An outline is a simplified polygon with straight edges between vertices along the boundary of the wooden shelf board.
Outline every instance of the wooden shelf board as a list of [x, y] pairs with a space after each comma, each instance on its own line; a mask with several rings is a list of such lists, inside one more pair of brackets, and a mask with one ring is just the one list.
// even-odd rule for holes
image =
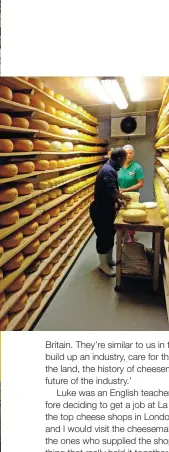
[[78, 112], [78, 110], [76, 110], [67, 106], [63, 103], [50, 96], [43, 91], [39, 89], [35, 86], [25, 81], [18, 77], [1, 77], [0, 84], [4, 84], [9, 87], [13, 90], [33, 90], [37, 97], [41, 100], [47, 105], [53, 106], [57, 109], [62, 110], [66, 112], [76, 116], [80, 119], [89, 124], [97, 126], [98, 122], [91, 119], [82, 113]]
[[103, 146], [107, 145], [107, 142], [104, 140], [100, 142], [98, 142], [81, 138], [80, 137], [76, 138], [70, 137], [72, 136], [66, 136], [68, 137], [61, 135], [53, 134], [49, 132], [39, 131], [36, 138], [45, 138], [49, 140], [67, 141], [78, 144], [79, 143], [89, 144], [90, 145]]
[[[0, 125], [0, 138], [1, 136], [1, 132], [6, 133], [9, 135], [17, 135], [21, 134], [25, 136], [26, 135], [33, 135], [31, 136], [37, 135], [35, 134], [39, 132], [38, 131], [33, 129], [28, 129], [16, 127], [10, 126], [6, 126]], [[8, 153], [3, 153], [6, 155], [8, 155]]]
[[12, 208], [20, 204], [36, 197], [42, 194], [42, 190], [34, 190], [31, 194], [23, 196], [18, 196], [18, 198], [14, 201], [9, 203], [1, 204], [0, 205], [0, 213], [4, 211]]
[[156, 158], [169, 172], [169, 160], [159, 157], [156, 157]]
[[[71, 156], [83, 154], [91, 155], [95, 154], [93, 155], [105, 154], [105, 153], [104, 149], [103, 151], [96, 151], [98, 152], [92, 151], [61, 151], [55, 152], [51, 151], [49, 152], [41, 151], [23, 152], [15, 152], [15, 151], [11, 153], [0, 153], [0, 157], [8, 158], [9, 157], [18, 157], [23, 156], [25, 159], [25, 157], [29, 157], [31, 155], [44, 155], [42, 156], [48, 155], [53, 156], [57, 155], [62, 156]], [[108, 158], [107, 156], [104, 158]]]

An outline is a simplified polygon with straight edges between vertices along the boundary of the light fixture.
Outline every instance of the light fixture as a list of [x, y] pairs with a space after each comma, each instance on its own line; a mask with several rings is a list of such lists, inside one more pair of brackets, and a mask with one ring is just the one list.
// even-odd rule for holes
[[127, 89], [130, 97], [131, 101], [135, 102], [137, 101], [141, 101], [144, 97], [143, 79], [141, 77], [133, 76], [125, 76], [124, 78]]
[[115, 79], [104, 79], [100, 81], [106, 93], [111, 97], [112, 101], [116, 104], [119, 109], [125, 109], [129, 106], [128, 105], [127, 101], [123, 93], [117, 80]]
[[83, 89], [85, 89], [92, 95], [94, 95], [103, 102], [108, 104], [112, 104], [112, 98], [106, 93], [101, 84], [98, 78], [94, 77], [91, 77], [83, 79]]

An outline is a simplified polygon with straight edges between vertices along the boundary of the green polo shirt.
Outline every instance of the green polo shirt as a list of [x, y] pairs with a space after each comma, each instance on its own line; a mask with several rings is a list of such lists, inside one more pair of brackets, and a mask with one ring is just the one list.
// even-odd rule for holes
[[127, 168], [124, 167], [119, 170], [118, 175], [118, 179], [119, 187], [122, 188], [129, 188], [132, 186], [136, 185], [140, 179], [144, 179], [144, 173], [141, 165], [138, 163], [134, 161], [133, 160]]

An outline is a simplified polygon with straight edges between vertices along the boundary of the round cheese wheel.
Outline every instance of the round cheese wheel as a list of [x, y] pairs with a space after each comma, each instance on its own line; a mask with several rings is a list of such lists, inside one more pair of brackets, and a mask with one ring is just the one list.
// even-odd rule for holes
[[166, 208], [164, 208], [160, 210], [160, 215], [162, 219], [168, 216], [168, 213]]
[[46, 292], [52, 290], [53, 286], [54, 286], [54, 282], [55, 282], [53, 278], [48, 282], [48, 283], [43, 290], [43, 292]]
[[47, 113], [55, 116], [56, 112], [56, 108], [52, 106], [46, 105], [45, 108], [45, 110]]
[[58, 223], [56, 223], [49, 228], [50, 232], [55, 233], [53, 232], [57, 232], [60, 228], [60, 223], [56, 222]]
[[61, 212], [66, 210], [67, 208], [67, 203], [66, 202], [61, 204], [60, 205], [60, 210]]
[[56, 152], [54, 151], [58, 152], [56, 151], [61, 150], [62, 146], [61, 142], [57, 141], [54, 141], [50, 143], [49, 147], [49, 151]]
[[29, 127], [30, 129], [39, 130], [47, 132], [49, 131], [49, 125], [46, 121], [34, 119], [29, 119]]
[[42, 272], [41, 275], [44, 276], [49, 275], [51, 272], [53, 267], [52, 263], [49, 263]]
[[24, 195], [28, 195], [32, 193], [34, 188], [34, 187], [32, 183], [19, 183], [21, 184], [17, 184], [16, 187], [19, 196]]
[[29, 293], [33, 293], [38, 291], [40, 287], [42, 282], [42, 279], [39, 275], [35, 281], [31, 283], [30, 287], [27, 290], [28, 295]]
[[130, 202], [129, 204], [128, 202], [126, 208], [129, 209], [137, 209], [146, 210], [146, 208], [145, 204], [137, 202]]
[[3, 278], [3, 272], [0, 268], [0, 282]]
[[48, 141], [42, 140], [34, 140], [33, 143], [33, 149], [37, 151], [48, 151], [50, 146], [50, 143]]
[[20, 299], [19, 297], [19, 300], [9, 309], [9, 313], [15, 313], [20, 311], [24, 309], [26, 304], [28, 300], [28, 297], [26, 293], [24, 293]]
[[40, 305], [42, 301], [43, 298], [41, 294], [40, 294], [36, 300], [31, 306], [30, 311], [37, 309]]
[[19, 246], [23, 238], [23, 233], [20, 231], [18, 231], [10, 235], [1, 241], [2, 244], [5, 249], [11, 249], [16, 247]]
[[7, 178], [9, 177], [13, 177], [17, 175], [18, 173], [18, 169], [16, 165], [14, 164], [6, 164], [4, 165], [0, 165], [0, 176], [4, 178], [7, 177]]
[[55, 93], [54, 90], [50, 89], [51, 88], [44, 87], [44, 89], [43, 89], [45, 93], [52, 97], [54, 97]]
[[58, 263], [61, 258], [61, 255], [58, 253], [52, 260], [52, 264]]
[[7, 287], [6, 291], [7, 293], [14, 292], [20, 290], [23, 286], [26, 278], [24, 273], [22, 273], [12, 284]]
[[169, 228], [168, 226], [165, 230], [165, 235], [164, 233], [165, 240], [169, 242]]
[[23, 162], [17, 163], [18, 171], [19, 174], [26, 174], [31, 173], [35, 171], [35, 166], [33, 162], [29, 161], [25, 162]]
[[30, 99], [30, 105], [35, 108], [40, 110], [45, 111], [45, 106], [44, 102], [43, 102], [35, 97], [33, 96], [31, 96]]
[[64, 254], [68, 251], [69, 247], [68, 245], [65, 245], [60, 251], [61, 254]]
[[122, 214], [123, 219], [125, 222], [132, 223], [141, 223], [146, 221], [147, 215], [146, 211], [138, 209], [126, 209]]
[[28, 95], [21, 93], [13, 93], [13, 97], [12, 100], [17, 103], [23, 104], [29, 106], [30, 104], [30, 99]]
[[62, 143], [62, 145], [61, 149], [64, 151], [73, 151], [73, 143], [69, 142], [64, 142], [66, 143]]
[[54, 170], [57, 169], [57, 160], [50, 160], [49, 163], [49, 168], [50, 170]]
[[14, 150], [24, 152], [31, 152], [33, 149], [33, 144], [31, 140], [23, 139], [17, 139], [19, 140], [14, 140], [13, 144], [14, 146]]
[[42, 242], [47, 241], [49, 239], [50, 235], [50, 231], [48, 230], [46, 231], [44, 231], [39, 237], [39, 241]]
[[7, 152], [11, 153], [13, 151], [14, 147], [12, 141], [7, 139], [0, 139], [0, 152], [9, 153]]
[[52, 251], [51, 247], [48, 247], [40, 254], [39, 259], [45, 259], [49, 257]]
[[[15, 328], [15, 331], [23, 330], [23, 329], [26, 325], [29, 319], [27, 312], [20, 321]], [[15, 316], [15, 315], [16, 314], [12, 315]], [[12, 317], [11, 315], [10, 317]]]
[[56, 190], [52, 190], [48, 192], [49, 199], [54, 199], [58, 197], [57, 193], [56, 195]]
[[6, 315], [1, 319], [0, 320], [0, 331], [2, 331], [6, 330], [7, 327], [9, 323], [9, 320], [8, 315]]
[[169, 228], [169, 216], [166, 216], [163, 220], [163, 225], [165, 229], [168, 228]]
[[0, 113], [0, 125], [2, 125], [10, 127], [12, 125], [12, 121], [11, 117], [7, 114]]
[[6, 271], [10, 271], [15, 270], [19, 268], [20, 268], [21, 265], [24, 259], [24, 257], [22, 253], [21, 252], [19, 253], [3, 265], [3, 270]]
[[49, 212], [51, 217], [57, 217], [60, 213], [60, 208], [59, 207], [56, 207], [52, 208]]
[[12, 125], [13, 127], [17, 127], [27, 129], [29, 128], [29, 122], [26, 118], [22, 118], [16, 117], [17, 118], [12, 118]]
[[49, 169], [49, 162], [46, 160], [36, 160], [35, 163], [35, 170], [38, 171], [45, 171]]
[[55, 99], [56, 99], [60, 102], [64, 102], [64, 96], [60, 94], [56, 93], [55, 94]]
[[48, 131], [53, 134], [57, 134], [56, 135], [60, 134], [60, 127], [56, 126], [58, 125], [53, 125], [49, 124], [49, 130]]
[[19, 212], [17, 210], [13, 209], [10, 210], [1, 214], [0, 215], [0, 225], [3, 226], [8, 226], [16, 223], [19, 219]]
[[39, 79], [38, 78], [30, 77], [28, 78], [29, 84], [30, 82], [33, 86], [34, 85], [41, 90], [43, 90], [44, 86], [43, 82]]
[[29, 264], [29, 268], [28, 266], [26, 270], [25, 269], [26, 274], [30, 274], [33, 273], [38, 270], [40, 264], [40, 260], [35, 260], [30, 266]]
[[[2, 245], [0, 245], [0, 257], [3, 255], [4, 251], [4, 249]], [[1, 242], [2, 244], [2, 241]]]
[[61, 241], [60, 239], [57, 239], [53, 241], [51, 245], [52, 248], [56, 248], [60, 245]]
[[69, 218], [65, 217], [61, 219], [60, 222], [60, 226], [62, 226], [66, 224], [68, 220], [68, 219]]
[[24, 248], [23, 253], [25, 255], [29, 255], [33, 254], [37, 252], [40, 245], [40, 241], [37, 239], [35, 239], [35, 240]]
[[1, 85], [0, 86], [0, 97], [2, 97], [3, 98], [11, 101], [12, 99], [12, 90], [9, 88], [5, 86]]
[[1, 204], [12, 202], [16, 200], [18, 196], [18, 192], [16, 188], [7, 188], [0, 190], [0, 203], [3, 203]]
[[38, 217], [38, 222], [40, 225], [45, 224], [47, 224], [49, 222], [50, 218], [50, 214], [45, 212], [46, 213], [44, 213]]
[[1, 309], [6, 300], [5, 292], [4, 292], [0, 294], [0, 309]]
[[35, 212], [36, 208], [36, 203], [32, 202], [32, 200], [26, 203], [24, 203], [18, 206], [19, 215], [22, 217], [23, 216], [31, 215]]
[[33, 221], [26, 225], [22, 228], [22, 232], [24, 236], [28, 236], [33, 234], [36, 233], [37, 230], [39, 226], [37, 221]]

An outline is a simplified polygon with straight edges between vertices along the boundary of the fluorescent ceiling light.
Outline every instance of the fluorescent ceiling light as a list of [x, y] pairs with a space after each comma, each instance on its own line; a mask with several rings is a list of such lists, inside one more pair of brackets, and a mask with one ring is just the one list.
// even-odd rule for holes
[[92, 77], [84, 79], [83, 84], [83, 89], [86, 89], [91, 95], [95, 95], [98, 99], [105, 103], [110, 104], [112, 104], [112, 98], [106, 93], [101, 84], [98, 78]]
[[107, 93], [112, 99], [119, 109], [125, 109], [129, 106], [128, 105], [127, 101], [121, 89], [119, 84], [116, 79], [105, 79], [101, 80], [102, 85]]
[[133, 76], [126, 76], [124, 78], [127, 89], [130, 96], [131, 101], [141, 101], [144, 97], [144, 93], [143, 80], [141, 77]]

